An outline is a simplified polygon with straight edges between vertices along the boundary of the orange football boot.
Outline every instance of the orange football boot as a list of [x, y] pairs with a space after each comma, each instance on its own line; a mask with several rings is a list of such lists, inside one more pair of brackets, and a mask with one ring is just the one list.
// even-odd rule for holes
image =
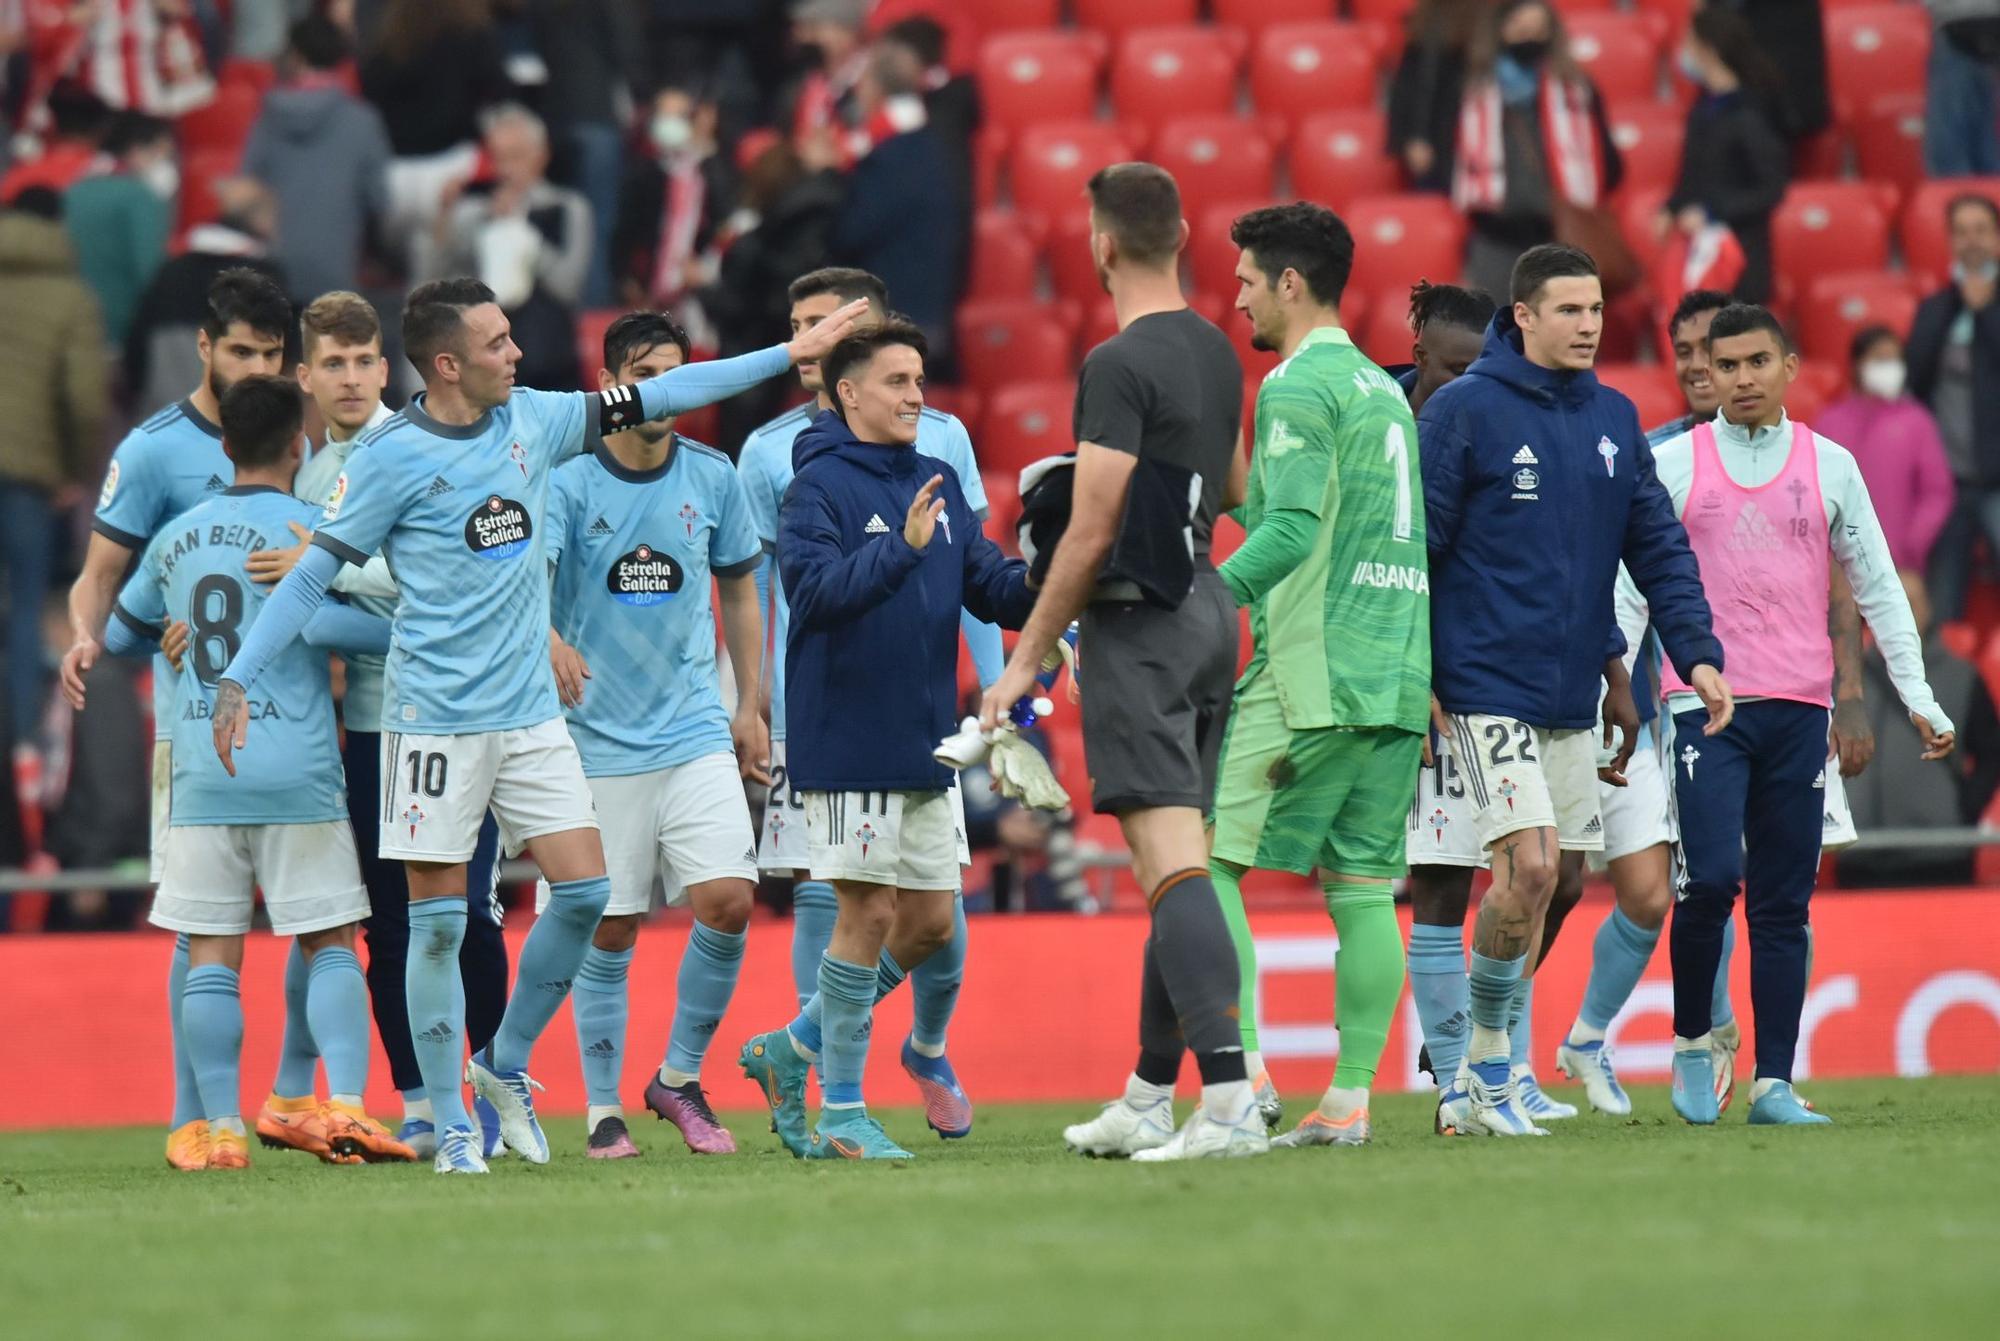
[[215, 1129], [209, 1134], [210, 1150], [206, 1168], [210, 1170], [229, 1169], [248, 1169], [250, 1162], [247, 1134], [223, 1129]]
[[360, 1108], [329, 1100], [321, 1111], [330, 1146], [336, 1155], [369, 1162], [416, 1162], [417, 1156], [412, 1148], [398, 1140], [381, 1124], [369, 1116]]
[[211, 1140], [209, 1127], [206, 1119], [195, 1119], [171, 1131], [166, 1142], [166, 1160], [170, 1167], [183, 1171], [200, 1171], [208, 1166]]
[[360, 1158], [337, 1152], [331, 1144], [329, 1122], [325, 1111], [317, 1097], [285, 1098], [274, 1094], [268, 1098], [256, 1119], [255, 1128], [259, 1141], [268, 1148], [296, 1150], [311, 1154], [327, 1163], [358, 1163]]

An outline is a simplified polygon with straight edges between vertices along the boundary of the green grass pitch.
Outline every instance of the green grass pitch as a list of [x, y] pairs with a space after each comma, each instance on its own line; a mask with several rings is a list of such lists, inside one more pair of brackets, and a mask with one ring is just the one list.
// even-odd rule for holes
[[661, 1337], [858, 1338], [1245, 1337], [1992, 1337], [2000, 1334], [2000, 1157], [1993, 1142], [2000, 1078], [1807, 1084], [1806, 1091], [1838, 1125], [1814, 1130], [1750, 1129], [1735, 1108], [1715, 1130], [1693, 1131], [1671, 1117], [1663, 1090], [1637, 1090], [1635, 1120], [1575, 1119], [1544, 1141], [1438, 1140], [1420, 1096], [1380, 1098], [1374, 1147], [1274, 1153], [1263, 1160], [1157, 1167], [1079, 1160], [1061, 1151], [1058, 1129], [1086, 1108], [982, 1107], [970, 1141], [938, 1143], [910, 1110], [889, 1112], [886, 1125], [920, 1155], [913, 1167], [800, 1164], [781, 1153], [756, 1113], [731, 1114], [744, 1156], [697, 1160], [654, 1121], [633, 1124], [645, 1158], [607, 1165], [584, 1160], [580, 1120], [551, 1120], [555, 1162], [540, 1170], [503, 1160], [488, 1179], [439, 1179], [423, 1167], [323, 1168], [304, 1156], [256, 1149], [247, 1174], [183, 1175], [166, 1169], [155, 1129], [0, 1135], [0, 1333], [9, 1338], [417, 1338]]

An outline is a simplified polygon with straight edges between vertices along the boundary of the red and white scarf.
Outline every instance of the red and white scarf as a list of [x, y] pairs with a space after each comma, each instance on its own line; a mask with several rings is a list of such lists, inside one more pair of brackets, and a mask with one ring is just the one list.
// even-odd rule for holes
[[[1604, 161], [1592, 113], [1592, 92], [1585, 83], [1546, 76], [1540, 80], [1537, 94], [1545, 153], [1553, 186], [1561, 199], [1580, 208], [1595, 208], [1603, 194]], [[1453, 199], [1459, 209], [1476, 212], [1496, 211], [1504, 205], [1506, 181], [1503, 106], [1497, 82], [1490, 80], [1467, 89], [1460, 114]]]

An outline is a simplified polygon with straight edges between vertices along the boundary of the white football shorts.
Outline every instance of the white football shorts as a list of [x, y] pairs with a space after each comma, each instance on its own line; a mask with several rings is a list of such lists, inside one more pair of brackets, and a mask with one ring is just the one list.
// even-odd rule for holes
[[261, 887], [274, 934], [292, 937], [361, 921], [371, 913], [367, 891], [361, 880], [352, 831], [347, 819], [314, 823], [255, 825], [180, 825], [168, 830], [164, 872], [149, 919], [155, 925], [173, 931], [203, 935], [241, 935], [251, 929], [255, 891]]
[[498, 823], [504, 850], [513, 854], [532, 839], [549, 834], [599, 826], [579, 756], [561, 717], [524, 728], [453, 736], [384, 732], [381, 737], [382, 798], [379, 854], [386, 859], [462, 864], [472, 857], [485, 813], [490, 806]]

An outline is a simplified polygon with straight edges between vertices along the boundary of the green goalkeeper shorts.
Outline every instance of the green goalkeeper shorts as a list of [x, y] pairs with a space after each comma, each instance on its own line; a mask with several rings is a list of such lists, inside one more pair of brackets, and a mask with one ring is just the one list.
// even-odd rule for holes
[[1272, 675], [1261, 674], [1237, 690], [1224, 741], [1215, 801], [1213, 855], [1236, 865], [1309, 874], [1317, 867], [1336, 874], [1391, 879], [1405, 870], [1406, 823], [1421, 761], [1422, 736], [1393, 728], [1337, 728], [1294, 730], [1285, 725]]

